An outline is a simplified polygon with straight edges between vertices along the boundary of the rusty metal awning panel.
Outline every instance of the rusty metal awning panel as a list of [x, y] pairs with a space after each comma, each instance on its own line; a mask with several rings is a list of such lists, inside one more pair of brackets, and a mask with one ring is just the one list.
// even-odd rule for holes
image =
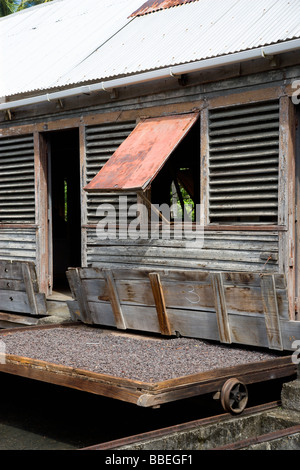
[[138, 124], [134, 130], [120, 146], [99, 172], [84, 189], [88, 192], [127, 191], [130, 190], [137, 191], [146, 190], [157, 175], [174, 150], [183, 139], [197, 120], [199, 115], [198, 113], [193, 113], [189, 114], [175, 115], [163, 117], [146, 119]]
[[198, 0], [147, 0], [140, 8], [130, 15], [132, 17], [140, 16], [160, 10], [170, 8], [184, 4], [194, 2]]

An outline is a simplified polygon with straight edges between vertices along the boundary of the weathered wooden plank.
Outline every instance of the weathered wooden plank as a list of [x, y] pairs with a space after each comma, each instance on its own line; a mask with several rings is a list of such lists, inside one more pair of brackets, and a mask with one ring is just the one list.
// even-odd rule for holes
[[21, 263], [16, 263], [10, 260], [0, 260], [0, 278], [3, 279], [9, 279], [14, 280], [12, 279], [19, 280], [23, 280], [22, 266]]
[[[91, 317], [91, 323], [99, 325], [107, 326], [112, 327], [116, 327], [115, 318], [112, 308], [110, 303], [98, 302], [89, 302], [89, 306]], [[126, 319], [127, 327], [130, 328], [132, 327], [128, 323], [128, 317], [126, 314]], [[123, 311], [124, 313], [124, 306]]]
[[[173, 281], [165, 280], [164, 274], [160, 275], [160, 280], [164, 293], [164, 300], [167, 308], [176, 308], [181, 307], [190, 310], [195, 310], [207, 308], [213, 311], [214, 309], [214, 305], [212, 297], [211, 286], [209, 283], [202, 283], [178, 281]], [[135, 280], [121, 281], [123, 280], [118, 281], [118, 289], [120, 298], [122, 303], [137, 305], [145, 305], [154, 306], [155, 304], [149, 282], [142, 279], [139, 281]]]
[[[26, 292], [9, 290], [0, 290], [0, 300], [1, 310], [9, 312], [32, 314], [32, 309], [30, 303], [29, 305], [28, 297]], [[45, 295], [39, 292], [36, 296], [37, 308], [39, 312], [39, 315], [46, 315], [45, 308]]]
[[0, 280], [0, 290], [6, 290], [4, 289], [15, 291], [24, 291], [25, 289], [24, 281], [20, 280], [1, 279]]
[[81, 279], [82, 284], [85, 294], [87, 298], [88, 302], [108, 302], [110, 301], [108, 284], [104, 278], [103, 279], [95, 278], [90, 279]]
[[[256, 273], [242, 272], [238, 273], [226, 272], [223, 275], [223, 281], [224, 285], [229, 286], [235, 286], [256, 287], [260, 287], [261, 283], [261, 273]], [[276, 289], [286, 289], [286, 280], [284, 274], [274, 274], [274, 278], [276, 287]]]
[[[261, 251], [234, 249], [235, 247], [234, 243], [232, 244], [231, 249], [219, 248], [220, 249], [192, 248], [188, 248], [186, 247], [182, 250], [175, 249], [171, 246], [142, 246], [126, 245], [126, 252], [120, 241], [120, 245], [95, 245], [92, 250], [88, 247], [87, 254], [93, 253], [94, 256], [109, 256], [126, 257], [130, 259], [133, 257], [141, 257], [141, 259], [152, 258], [158, 259], [162, 258], [169, 259], [189, 260], [193, 261], [198, 260], [216, 260], [241, 262], [258, 263], [264, 264], [265, 262], [262, 257], [262, 251], [266, 257], [271, 256], [276, 257], [277, 253], [275, 253], [271, 250], [261, 247]], [[274, 263], [274, 259], [269, 261]]]
[[[25, 290], [27, 294], [28, 300], [31, 310], [31, 314], [35, 315], [39, 315], [40, 313], [38, 309], [35, 293], [32, 280], [31, 273], [29, 266], [26, 264], [22, 264], [22, 269], [24, 284], [25, 286]], [[46, 302], [45, 304], [45, 308], [44, 308], [42, 313], [45, 314], [46, 312]]]
[[6, 328], [8, 323], [10, 327], [11, 326], [13, 326], [10, 324], [14, 324], [16, 326], [26, 326], [37, 325], [38, 323], [38, 319], [36, 318], [31, 317], [22, 315], [8, 314], [9, 313], [0, 312], [0, 324], [4, 325], [4, 323]]
[[150, 273], [149, 276], [150, 282], [155, 303], [156, 307], [159, 325], [161, 334], [164, 335], [170, 336], [172, 333], [168, 317], [168, 313], [166, 307], [163, 290], [160, 280], [160, 277], [158, 273]]
[[109, 298], [112, 308], [114, 315], [115, 321], [117, 328], [121, 329], [125, 329], [127, 328], [125, 319], [123, 315], [122, 309], [119, 298], [118, 293], [113, 275], [113, 273], [109, 270], [105, 270], [104, 273], [105, 278], [107, 285]]
[[267, 381], [273, 379], [278, 379], [289, 376], [296, 376], [296, 370], [295, 365], [289, 364], [282, 367], [268, 368], [260, 370], [258, 369], [248, 374], [243, 372], [243, 368], [237, 367], [238, 368], [233, 367], [227, 376], [225, 375], [205, 380], [204, 378], [194, 383], [182, 384], [178, 387], [174, 386], [173, 388], [161, 390], [151, 393], [144, 393], [138, 400], [137, 405], [144, 407], [153, 407], [161, 404], [188, 398], [199, 395], [207, 394], [221, 389], [225, 382], [233, 376], [233, 375], [239, 377], [239, 380], [248, 385], [254, 383]]
[[214, 297], [215, 308], [216, 310], [217, 319], [220, 341], [224, 343], [228, 343], [228, 344], [232, 343], [230, 326], [228, 316], [225, 293], [223, 284], [222, 273], [216, 273], [211, 275], [211, 279]]
[[90, 324], [92, 323], [91, 316], [88, 303], [82, 285], [79, 272], [80, 272], [80, 268], [72, 268], [67, 271], [67, 276], [72, 294], [77, 301], [80, 309], [82, 321], [86, 323]]
[[275, 286], [275, 282], [273, 276], [262, 276], [261, 281], [261, 288], [263, 307], [264, 307], [265, 321], [267, 335], [269, 347], [272, 349], [283, 350], [283, 345], [281, 331], [279, 314], [278, 310], [277, 295]]
[[70, 314], [71, 320], [77, 322], [75, 321], [80, 321], [81, 317], [79, 306], [77, 301], [75, 300], [71, 300], [73, 301], [66, 301]]
[[142, 266], [146, 268], [152, 267], [152, 270], [160, 267], [165, 269], [169, 268], [174, 269], [181, 269], [213, 271], [237, 271], [260, 272], [263, 267], [265, 272], [278, 272], [278, 266], [272, 262], [266, 264], [261, 260], [256, 262], [250, 258], [247, 262], [246, 260], [240, 262], [209, 259], [204, 260], [199, 257], [188, 259], [156, 258], [154, 257], [150, 258], [143, 256], [139, 257], [122, 255], [91, 255], [88, 252], [88, 262], [92, 262], [94, 266], [99, 266], [113, 269], [126, 268], [137, 269]]

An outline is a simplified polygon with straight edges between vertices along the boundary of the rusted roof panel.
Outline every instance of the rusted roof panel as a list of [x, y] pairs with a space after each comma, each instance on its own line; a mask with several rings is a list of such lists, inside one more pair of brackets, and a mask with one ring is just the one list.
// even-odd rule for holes
[[160, 10], [170, 8], [184, 4], [194, 2], [199, 0], [147, 0], [140, 8], [130, 15], [131, 17], [135, 17], [140, 16]]
[[186, 135], [198, 118], [198, 113], [175, 115], [164, 117], [146, 119], [138, 124], [134, 130], [120, 146], [99, 172], [84, 189], [88, 192], [104, 192], [108, 191], [133, 190], [135, 191], [147, 189], [161, 169], [173, 151]]

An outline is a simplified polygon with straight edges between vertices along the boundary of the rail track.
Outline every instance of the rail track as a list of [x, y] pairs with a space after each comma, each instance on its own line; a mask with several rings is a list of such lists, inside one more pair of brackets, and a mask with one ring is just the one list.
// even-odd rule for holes
[[[139, 445], [143, 446], [143, 443], [156, 441], [174, 435], [195, 430], [205, 426], [222, 424], [225, 420], [234, 419], [230, 413], [224, 413], [222, 414], [200, 419], [163, 428], [140, 434], [135, 435], [91, 446], [81, 449], [82, 450], [97, 450], [106, 451], [127, 449], [132, 447], [137, 449]], [[243, 412], [243, 417], [248, 417], [271, 410], [275, 410], [280, 406], [281, 402], [279, 401], [273, 401], [273, 402], [261, 404], [247, 409]], [[237, 444], [228, 444], [228, 450], [229, 449], [240, 448]], [[293, 432], [296, 432], [298, 427], [300, 432], [300, 425], [294, 427]], [[280, 431], [277, 431], [276, 435], [280, 435]], [[227, 446], [223, 446], [222, 448], [226, 449]], [[286, 430], [282, 430], [281, 432], [286, 432]], [[239, 419], [237, 416], [235, 419]]]

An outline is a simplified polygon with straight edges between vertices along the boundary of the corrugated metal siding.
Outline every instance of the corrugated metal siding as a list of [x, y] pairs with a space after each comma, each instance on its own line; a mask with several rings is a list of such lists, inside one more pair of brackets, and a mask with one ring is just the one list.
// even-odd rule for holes
[[214, 223], [239, 222], [258, 222], [262, 221], [276, 224], [278, 217], [279, 141], [279, 101], [235, 107], [209, 111], [209, 151], [210, 197], [209, 201], [210, 217], [210, 222]]
[[300, 37], [300, 1], [293, 0], [213, 0], [200, 0], [131, 19], [131, 14], [141, 6], [141, 0], [70, 0], [57, 0], [25, 11], [0, 20], [0, 62], [0, 97], [35, 90], [42, 90], [94, 80], [104, 80], [108, 78], [126, 75], [237, 52]]
[[[129, 122], [117, 122], [104, 124], [93, 126], [86, 127], [86, 181], [88, 184], [100, 170], [135, 127], [136, 123], [134, 120]], [[97, 216], [97, 208], [102, 204], [113, 204], [118, 213], [119, 195], [112, 193], [98, 195], [96, 194], [87, 194], [87, 223], [96, 224], [99, 220], [99, 216]], [[128, 196], [128, 203], [133, 205], [136, 201], [136, 195], [122, 192], [122, 196]]]
[[28, 135], [18, 136], [0, 139], [0, 224], [10, 223], [35, 223], [35, 181], [34, 158], [34, 145], [33, 134]]

